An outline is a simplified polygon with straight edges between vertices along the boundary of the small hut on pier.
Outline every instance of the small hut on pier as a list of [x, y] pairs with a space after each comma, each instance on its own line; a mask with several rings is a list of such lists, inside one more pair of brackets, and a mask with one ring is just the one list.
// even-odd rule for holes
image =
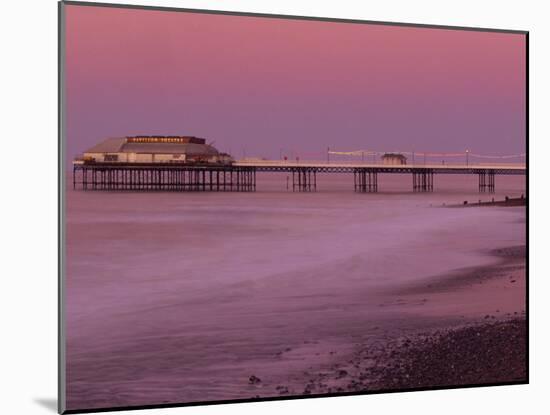
[[406, 165], [407, 163], [407, 159], [403, 154], [397, 153], [385, 153], [385, 154], [381, 156], [383, 164], [388, 165]]

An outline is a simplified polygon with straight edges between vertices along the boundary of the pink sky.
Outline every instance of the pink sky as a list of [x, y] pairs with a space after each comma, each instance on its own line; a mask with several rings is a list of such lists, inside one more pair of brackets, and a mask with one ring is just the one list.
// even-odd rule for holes
[[336, 150], [425, 151], [463, 151], [467, 148], [476, 153], [503, 154], [522, 153], [525, 148], [525, 35], [519, 34], [416, 28], [410, 27], [297, 20], [68, 5], [66, 11], [67, 156], [71, 158], [105, 137], [142, 134], [197, 135], [215, 142], [215, 146], [236, 155], [279, 157], [279, 152], [304, 158], [322, 157], [328, 146]]

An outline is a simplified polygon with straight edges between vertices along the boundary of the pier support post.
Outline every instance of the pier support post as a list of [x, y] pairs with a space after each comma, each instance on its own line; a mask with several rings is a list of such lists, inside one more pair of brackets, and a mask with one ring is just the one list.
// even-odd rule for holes
[[316, 191], [316, 169], [312, 168], [302, 167], [292, 168], [292, 186], [293, 192], [309, 192]]
[[[88, 165], [73, 165], [73, 189], [92, 190], [134, 190], [187, 191], [241, 191], [250, 192], [256, 190], [256, 167], [210, 166], [139, 166], [131, 165], [127, 166], [92, 164]], [[302, 187], [310, 190], [314, 188], [314, 181], [312, 172], [301, 172], [301, 179]]]
[[433, 178], [434, 174], [432, 169], [417, 169], [412, 172], [413, 184], [413, 192], [433, 192]]
[[253, 190], [255, 193], [256, 189], [256, 167], [254, 167], [253, 170]]
[[482, 193], [486, 192], [490, 193], [494, 193], [495, 189], [495, 170], [482, 170], [478, 172], [479, 188], [479, 192]]
[[354, 188], [356, 192], [367, 193], [373, 193], [378, 191], [377, 176], [377, 171], [373, 169], [358, 168], [353, 171], [354, 175]]

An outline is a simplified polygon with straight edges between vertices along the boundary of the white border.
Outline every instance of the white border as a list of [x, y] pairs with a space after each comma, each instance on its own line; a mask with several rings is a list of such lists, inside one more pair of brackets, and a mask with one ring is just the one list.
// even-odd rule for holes
[[[57, 70], [57, 5], [55, 0], [19, 0], [2, 3], [0, 31], [2, 42], [2, 133], [1, 163], [3, 182], [1, 210], [2, 258], [2, 345], [4, 392], [2, 411], [8, 413], [51, 414], [56, 395], [57, 357]], [[530, 30], [531, 134], [530, 151], [531, 291], [531, 386], [521, 386], [347, 397], [141, 411], [143, 415], [156, 413], [191, 414], [278, 414], [283, 411], [310, 413], [389, 413], [456, 414], [489, 412], [502, 414], [537, 413], [536, 408], [547, 407], [549, 334], [547, 296], [550, 276], [544, 263], [546, 251], [543, 238], [548, 229], [547, 208], [549, 200], [545, 188], [545, 155], [550, 153], [547, 108], [550, 34], [544, 2], [494, 0], [449, 2], [421, 0], [387, 0], [383, 2], [279, 0], [253, 1], [249, 0], [137, 1], [128, 2], [150, 5], [310, 16]]]

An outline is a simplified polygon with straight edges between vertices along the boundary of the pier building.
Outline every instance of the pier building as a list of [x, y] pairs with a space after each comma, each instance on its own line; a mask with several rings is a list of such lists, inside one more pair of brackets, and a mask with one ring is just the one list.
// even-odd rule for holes
[[220, 153], [212, 144], [207, 144], [205, 139], [191, 136], [134, 136], [132, 137], [120, 137], [108, 138], [85, 151], [82, 158], [83, 161], [92, 162], [133, 163], [200, 163], [231, 164], [232, 159], [228, 154]]

